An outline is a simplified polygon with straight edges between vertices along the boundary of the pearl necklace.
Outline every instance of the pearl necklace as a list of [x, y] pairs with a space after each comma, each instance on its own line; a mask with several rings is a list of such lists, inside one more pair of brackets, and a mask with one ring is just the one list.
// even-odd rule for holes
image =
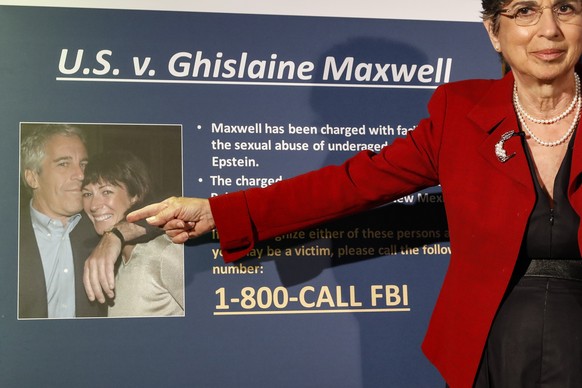
[[535, 118], [526, 112], [520, 103], [519, 98], [517, 92], [517, 86], [514, 82], [513, 94], [513, 98], [516, 109], [518, 111], [526, 118], [530, 121], [539, 124], [552, 124], [557, 122], [561, 120], [571, 113], [574, 107], [580, 98], [580, 79], [577, 73], [575, 73], [575, 96], [572, 101], [568, 107], [564, 112], [557, 116], [549, 119], [539, 119]]
[[[562, 114], [552, 119], [544, 120], [536, 119], [527, 114], [523, 108], [521, 107], [517, 93], [517, 87], [514, 83], [513, 96], [513, 100], [517, 115], [521, 125], [534, 141], [543, 146], [552, 147], [562, 144], [571, 136], [577, 126], [580, 117], [582, 102], [580, 83], [579, 77], [575, 72], [576, 88], [576, 94], [569, 108]], [[528, 127], [525, 118], [535, 123], [542, 124], [550, 124], [561, 120], [569, 114], [574, 106], [576, 106], [576, 112], [575, 117], [566, 133], [559, 139], [551, 142], [544, 141], [537, 137]]]
[[517, 114], [520, 122], [523, 128], [531, 137], [534, 141], [543, 146], [549, 147], [553, 147], [559, 145], [563, 143], [571, 136], [575, 129], [578, 123], [580, 116], [580, 109], [582, 105], [582, 99], [578, 98], [575, 117], [567, 132], [559, 139], [551, 142], [547, 142], [542, 140], [535, 135], [528, 127], [522, 113], [518, 110]]

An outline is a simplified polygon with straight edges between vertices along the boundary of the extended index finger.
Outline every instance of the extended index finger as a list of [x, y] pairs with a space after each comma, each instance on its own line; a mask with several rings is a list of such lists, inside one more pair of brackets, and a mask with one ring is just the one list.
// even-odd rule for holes
[[138, 209], [129, 213], [126, 218], [128, 222], [135, 222], [143, 219], [147, 219], [148, 223], [155, 225], [160, 225], [165, 223], [165, 220], [155, 218], [161, 211], [167, 208], [167, 204], [163, 202], [151, 204], [139, 209]]

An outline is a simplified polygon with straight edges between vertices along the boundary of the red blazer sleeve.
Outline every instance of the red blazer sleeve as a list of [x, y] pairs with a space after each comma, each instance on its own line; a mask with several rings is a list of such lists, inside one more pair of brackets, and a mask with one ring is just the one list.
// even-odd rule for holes
[[276, 183], [266, 188], [255, 188], [211, 198], [210, 203], [216, 224], [225, 261], [229, 262], [241, 258], [251, 250], [256, 242], [293, 231], [311, 227], [324, 222], [386, 203], [416, 191], [439, 183], [438, 162], [446, 100], [444, 88], [439, 87], [429, 103], [429, 118], [422, 120], [415, 130], [409, 132], [405, 138], [399, 138], [377, 154], [370, 151], [360, 152], [339, 166], [330, 166]]

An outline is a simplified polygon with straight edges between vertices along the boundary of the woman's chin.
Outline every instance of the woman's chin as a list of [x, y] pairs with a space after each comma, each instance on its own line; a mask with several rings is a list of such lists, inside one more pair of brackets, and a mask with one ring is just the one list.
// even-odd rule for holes
[[113, 223], [109, 224], [109, 222], [107, 225], [103, 224], [94, 225], [96, 232], [100, 235], [102, 235], [113, 228], [115, 224]]

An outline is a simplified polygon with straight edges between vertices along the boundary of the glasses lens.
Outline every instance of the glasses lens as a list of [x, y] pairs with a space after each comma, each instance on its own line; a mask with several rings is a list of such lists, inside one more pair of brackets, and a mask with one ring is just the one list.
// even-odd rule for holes
[[527, 26], [531, 25], [536, 24], [541, 16], [542, 9], [538, 7], [532, 6], [528, 6], [526, 7], [519, 7], [513, 11], [515, 20], [516, 23], [521, 26]]
[[[581, 0], [572, 0], [563, 2], [552, 7], [551, 10], [555, 17], [562, 22], [569, 22], [581, 20], [582, 8]], [[514, 18], [516, 23], [521, 26], [530, 26], [536, 24], [540, 19], [544, 10], [551, 7], [525, 6], [527, 7], [519, 7], [514, 10], [513, 11]]]
[[553, 10], [554, 13], [560, 21], [569, 21], [579, 16], [582, 10], [582, 6], [579, 1], [570, 1], [557, 5]]

